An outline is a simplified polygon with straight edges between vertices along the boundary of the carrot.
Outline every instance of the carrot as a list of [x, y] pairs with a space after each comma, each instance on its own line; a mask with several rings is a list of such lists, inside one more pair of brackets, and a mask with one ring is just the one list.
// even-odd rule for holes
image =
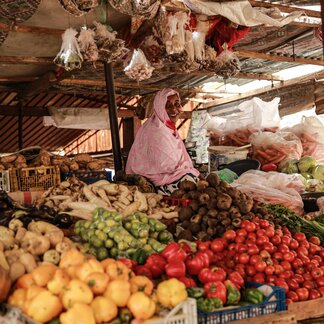
[[260, 150], [256, 150], [257, 153], [262, 157], [267, 160], [270, 160], [271, 159], [271, 155], [270, 157], [266, 152]]

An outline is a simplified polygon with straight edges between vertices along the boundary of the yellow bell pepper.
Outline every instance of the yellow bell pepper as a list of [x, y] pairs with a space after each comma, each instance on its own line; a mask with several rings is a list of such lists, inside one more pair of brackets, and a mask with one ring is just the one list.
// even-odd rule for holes
[[85, 280], [88, 275], [94, 272], [97, 272], [104, 273], [104, 269], [100, 262], [96, 260], [92, 259], [88, 260], [78, 267], [78, 268], [76, 272], [77, 278], [83, 281]]
[[95, 295], [102, 295], [105, 291], [107, 287], [109, 280], [109, 276], [105, 273], [98, 272], [94, 272], [92, 273], [91, 273], [86, 277], [84, 281], [90, 288]]
[[98, 323], [104, 323], [109, 322], [118, 316], [118, 308], [116, 304], [110, 299], [102, 296], [98, 296], [92, 301], [91, 306], [97, 324]]
[[89, 305], [80, 302], [76, 302], [68, 311], [61, 314], [59, 318], [60, 320], [60, 324], [96, 324], [95, 318], [92, 309]]
[[25, 302], [22, 308], [23, 311], [26, 312], [32, 299], [41, 293], [45, 291], [46, 291], [46, 289], [42, 287], [36, 286], [32, 286], [28, 288], [26, 292], [26, 297]]
[[59, 265], [60, 268], [67, 268], [70, 266], [72, 266], [81, 265], [86, 259], [84, 255], [76, 249], [71, 249], [67, 251], [61, 258]]
[[105, 271], [108, 275], [111, 280], [114, 280], [119, 279], [127, 281], [131, 276], [131, 270], [123, 263], [119, 261], [115, 261], [114, 263], [108, 263], [105, 268]]
[[148, 296], [145, 293], [141, 292], [135, 292], [130, 298], [127, 304], [127, 306], [137, 321], [138, 320], [146, 320], [150, 318], [154, 315], [156, 309], [156, 305], [154, 301]]
[[69, 283], [70, 279], [69, 275], [62, 269], [58, 268], [55, 273], [53, 278], [47, 283], [47, 289], [52, 293], [56, 295], [59, 295], [67, 285]]
[[8, 300], [8, 304], [19, 308], [22, 309], [27, 298], [27, 289], [19, 288], [18, 288], [9, 296]]
[[62, 304], [59, 298], [50, 292], [45, 290], [40, 293], [31, 300], [28, 306], [26, 311], [27, 315], [36, 321], [42, 323], [48, 322], [60, 314], [63, 308]]
[[163, 306], [168, 307], [173, 307], [187, 299], [188, 295], [187, 294], [186, 288], [184, 284], [178, 280], [174, 278], [167, 280], [160, 283], [157, 287], [157, 298], [158, 300]]
[[106, 290], [104, 294], [104, 297], [110, 298], [118, 307], [122, 307], [126, 306], [131, 294], [131, 290], [130, 292], [131, 287], [130, 283], [128, 281], [117, 279], [119, 280], [114, 280], [108, 283], [107, 289]]
[[138, 292], [139, 291], [143, 292], [147, 295], [150, 296], [152, 293], [154, 286], [152, 281], [148, 278], [144, 276], [135, 276], [130, 279], [131, 288], [131, 292], [134, 293]]
[[56, 266], [49, 264], [44, 264], [34, 269], [31, 273], [34, 280], [37, 286], [43, 287], [47, 285], [48, 281], [51, 280], [54, 275], [55, 271], [56, 273], [57, 268]]
[[102, 260], [101, 263], [105, 270], [106, 268], [108, 265], [108, 264], [113, 263], [117, 262], [115, 261], [117, 260], [110, 258], [109, 258]]
[[91, 290], [88, 286], [88, 285], [81, 281], [76, 279], [72, 279], [68, 284], [64, 290], [62, 296], [62, 301], [65, 308], [68, 309], [72, 307], [76, 302], [82, 302], [80, 303], [90, 304], [93, 299], [93, 294]]

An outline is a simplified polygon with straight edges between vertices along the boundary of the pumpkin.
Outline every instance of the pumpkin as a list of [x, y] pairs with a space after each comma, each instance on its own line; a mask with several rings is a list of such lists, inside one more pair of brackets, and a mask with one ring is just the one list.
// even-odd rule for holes
[[4, 301], [6, 298], [9, 292], [11, 285], [11, 281], [9, 275], [9, 273], [0, 266], [0, 303]]

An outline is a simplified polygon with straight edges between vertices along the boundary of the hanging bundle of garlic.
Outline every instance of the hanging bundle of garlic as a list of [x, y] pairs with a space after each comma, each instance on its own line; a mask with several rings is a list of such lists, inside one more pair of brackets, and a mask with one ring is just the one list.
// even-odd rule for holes
[[92, 29], [84, 29], [82, 28], [79, 35], [78, 40], [82, 54], [85, 61], [93, 62], [97, 61], [99, 57], [98, 48], [94, 39], [95, 33]]

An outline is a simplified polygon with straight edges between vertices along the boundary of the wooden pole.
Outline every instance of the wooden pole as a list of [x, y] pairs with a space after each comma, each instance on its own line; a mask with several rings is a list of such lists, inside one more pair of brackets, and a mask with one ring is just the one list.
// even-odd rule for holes
[[104, 65], [105, 75], [106, 89], [107, 93], [108, 107], [109, 119], [111, 131], [112, 145], [113, 150], [114, 166], [116, 173], [123, 170], [121, 153], [119, 133], [118, 124], [117, 112], [117, 108], [115, 96], [115, 90], [112, 63], [106, 63], [105, 61]]
[[324, 55], [324, 41], [323, 37], [324, 33], [324, 27], [323, 23], [324, 19], [324, 0], [322, 0], [320, 1], [321, 5], [321, 15], [322, 25], [321, 27], [322, 31], [322, 35], [323, 49], [323, 57]]
[[18, 148], [19, 150], [23, 149], [23, 100], [20, 100], [19, 105], [18, 123]]

